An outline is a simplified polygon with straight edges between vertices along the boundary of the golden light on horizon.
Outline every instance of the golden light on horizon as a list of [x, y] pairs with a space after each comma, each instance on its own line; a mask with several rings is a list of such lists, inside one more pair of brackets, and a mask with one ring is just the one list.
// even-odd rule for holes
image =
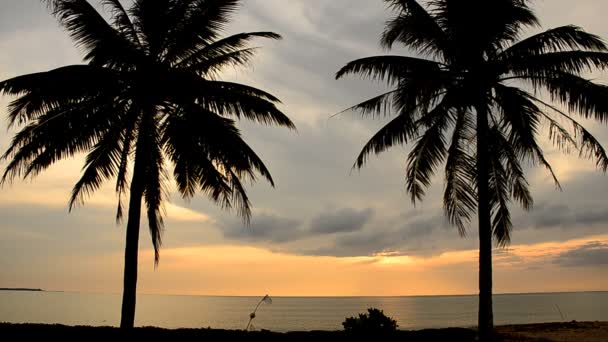
[[[297, 255], [273, 252], [266, 249], [247, 246], [226, 245], [222, 246], [196, 247], [169, 249], [163, 251], [160, 268], [156, 271], [144, 265], [152, 265], [153, 251], [145, 251], [142, 256], [142, 289], [143, 293], [214, 295], [256, 295], [260, 293], [270, 293], [276, 296], [356, 296], [367, 295], [390, 296], [412, 295], [465, 294], [476, 292], [477, 250], [449, 252], [425, 258], [406, 256], [378, 256], [346, 258]], [[608, 234], [587, 238], [561, 242], [511, 246], [509, 250], [496, 254], [496, 277], [508, 277], [511, 281], [497, 284], [497, 293], [507, 284], [522, 282], [524, 278], [529, 287], [553, 291], [574, 290], [583, 283], [595, 286], [599, 289], [608, 285], [603, 274], [589, 275], [586, 280], [564, 278], [561, 282], [547, 285], [544, 281], [529, 278], [529, 272], [541, 275], [553, 276], [557, 272], [554, 264], [546, 264], [543, 270], [534, 271], [532, 267], [539, 257], [547, 258], [596, 242], [608, 243]], [[504, 254], [524, 260], [516, 265], [505, 262], [499, 257]], [[576, 270], [561, 270], [562, 276]], [[118, 253], [114, 258], [119, 262], [120, 258]]]

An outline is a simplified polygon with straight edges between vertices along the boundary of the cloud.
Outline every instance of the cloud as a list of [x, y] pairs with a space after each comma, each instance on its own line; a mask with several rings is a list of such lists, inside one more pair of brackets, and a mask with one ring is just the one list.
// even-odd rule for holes
[[370, 220], [374, 214], [374, 210], [369, 208], [361, 210], [348, 208], [332, 212], [325, 212], [312, 219], [310, 230], [311, 233], [316, 234], [327, 234], [351, 232], [361, 230]]
[[231, 240], [235, 240], [255, 242], [266, 242], [281, 243], [296, 240], [304, 234], [300, 228], [302, 222], [297, 219], [287, 218], [272, 214], [264, 214], [255, 215], [252, 219], [249, 227], [240, 222], [233, 221], [223, 228], [223, 232], [225, 237]]
[[391, 240], [391, 236], [387, 234], [368, 232], [359, 232], [361, 233], [350, 234], [337, 237], [331, 245], [312, 249], [302, 250], [300, 254], [316, 256], [352, 257], [363, 256], [370, 256], [384, 251], [389, 249], [392, 244], [393, 246], [396, 240]]
[[608, 208], [572, 208], [566, 204], [562, 203], [555, 204], [553, 203], [547, 203], [536, 207], [530, 216], [530, 220], [534, 227], [539, 229], [562, 228], [567, 228], [575, 226], [588, 226], [605, 223], [608, 223]]
[[355, 209], [347, 208], [333, 211], [327, 211], [314, 217], [309, 226], [305, 226], [303, 220], [268, 213], [254, 214], [249, 227], [233, 219], [228, 219], [228, 223], [224, 224], [223, 231], [224, 236], [231, 240], [254, 242], [268, 242], [277, 244], [288, 243], [304, 239], [317, 237], [322, 235], [333, 234], [340, 234], [360, 230], [373, 217], [374, 209]]
[[387, 218], [381, 217], [368, 223], [365, 228], [351, 231], [345, 231], [335, 236], [331, 242], [323, 246], [299, 250], [300, 254], [311, 255], [347, 257], [366, 256], [372, 256], [382, 254], [410, 256], [421, 256], [425, 257], [440, 254], [453, 248], [474, 248], [470, 240], [462, 239], [458, 236], [456, 229], [451, 229], [443, 216], [432, 215], [432, 211], [425, 211], [424, 215], [413, 215], [409, 213]]
[[203, 213], [197, 212], [188, 208], [183, 207], [170, 203], [166, 203], [165, 206], [168, 219], [181, 222], [206, 222], [210, 221], [209, 215]]
[[268, 248], [285, 253], [314, 256], [349, 257], [384, 255], [420, 256], [425, 257], [436, 255], [454, 249], [466, 249], [475, 247], [475, 239], [461, 239], [456, 230], [449, 226], [443, 216], [432, 214], [436, 210], [412, 211], [394, 216], [375, 216], [376, 209], [368, 208], [342, 208], [331, 210], [325, 210], [318, 214], [314, 214], [307, 225], [308, 220], [268, 213], [254, 214], [250, 228], [232, 218], [228, 218], [220, 226], [221, 232], [226, 239]]
[[599, 242], [590, 242], [585, 245], [561, 254], [555, 258], [554, 263], [562, 266], [573, 267], [598, 266], [603, 266], [608, 265], [608, 243], [604, 242]]

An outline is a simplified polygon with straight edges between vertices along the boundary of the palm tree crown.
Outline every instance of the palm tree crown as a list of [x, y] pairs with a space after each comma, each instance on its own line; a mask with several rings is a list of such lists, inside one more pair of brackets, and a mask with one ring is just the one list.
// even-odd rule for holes
[[492, 198], [494, 217], [494, 234], [499, 244], [509, 243], [510, 222], [506, 205], [513, 198], [528, 210], [532, 204], [522, 166], [523, 161], [544, 166], [554, 175], [538, 143], [543, 127], [548, 127], [549, 136], [557, 147], [567, 152], [575, 149], [585, 156], [595, 158], [599, 168], [605, 171], [608, 167], [608, 156], [600, 144], [571, 114], [604, 122], [608, 119], [608, 88], [583, 78], [584, 72], [608, 68], [607, 47], [600, 38], [574, 26], [558, 27], [518, 41], [523, 27], [538, 26], [538, 21], [527, 5], [528, 1], [501, 0], [492, 2], [447, 0], [429, 1], [425, 7], [413, 0], [387, 0], [400, 14], [389, 21], [382, 37], [382, 45], [389, 49], [396, 43], [401, 43], [425, 58], [392, 55], [363, 58], [349, 63], [337, 73], [337, 78], [353, 73], [389, 82], [395, 89], [350, 108], [366, 115], [396, 115], [391, 121], [376, 133], [363, 149], [354, 166], [360, 169], [372, 154], [379, 154], [396, 145], [413, 142], [414, 146], [408, 156], [407, 188], [413, 202], [422, 199], [436, 169], [445, 162], [446, 185], [444, 201], [447, 218], [464, 232], [472, 211], [476, 210], [475, 165], [476, 108], [481, 101], [488, 109]]
[[486, 341], [492, 325], [491, 300], [491, 237], [501, 246], [509, 244], [512, 225], [508, 206], [513, 200], [529, 211], [533, 204], [523, 167], [528, 164], [546, 166], [559, 188], [559, 183], [539, 144], [539, 135], [547, 132], [552, 142], [563, 151], [579, 151], [582, 156], [593, 158], [601, 170], [608, 170], [608, 157], [603, 147], [575, 117], [591, 118], [605, 123], [608, 119], [608, 88], [586, 79], [584, 73], [608, 68], [607, 47], [600, 38], [574, 26], [562, 26], [521, 39], [522, 30], [540, 26], [527, 0], [429, 0], [422, 4], [414, 0], [385, 0], [397, 14], [387, 22], [380, 43], [389, 49], [399, 42], [414, 54], [410, 56], [389, 55], [364, 58], [350, 62], [337, 73], [337, 79], [349, 74], [358, 74], [372, 79], [386, 81], [394, 89], [350, 108], [359, 111], [365, 116], [394, 116], [391, 121], [378, 131], [364, 147], [355, 164], [360, 169], [372, 154], [379, 154], [396, 145], [413, 143], [407, 159], [406, 184], [413, 203], [422, 199], [437, 169], [445, 165], [445, 190], [443, 199], [445, 216], [464, 234], [474, 213], [478, 213], [480, 242], [480, 335]]
[[[84, 65], [72, 65], [45, 72], [16, 77], [0, 83], [0, 88], [5, 94], [20, 96], [10, 104], [9, 123], [25, 126], [15, 137], [3, 157], [10, 160], [2, 180], [9, 180], [17, 176], [35, 176], [58, 160], [83, 152], [88, 153], [82, 177], [74, 187], [70, 201], [71, 208], [96, 190], [108, 179], [116, 178], [116, 191], [120, 194], [127, 192], [129, 163], [135, 160], [145, 176], [141, 179], [154, 246], [158, 253], [162, 224], [160, 211], [168, 176], [166, 169], [167, 162], [173, 163], [173, 175], [183, 197], [191, 197], [199, 189], [226, 207], [236, 206], [246, 219], [250, 214], [250, 206], [242, 182], [243, 178], [254, 179], [256, 172], [273, 184], [270, 174], [261, 160], [240, 136], [234, 120], [242, 118], [294, 128], [293, 124], [275, 105], [279, 100], [264, 91], [240, 84], [219, 81], [219, 73], [227, 66], [246, 65], [256, 51], [245, 46], [254, 37], [278, 39], [280, 35], [270, 32], [243, 33], [220, 39], [219, 35], [238, 5], [239, 0], [194, 0], [136, 1], [128, 11], [116, 0], [101, 1], [112, 10], [112, 22], [108, 23], [91, 4], [83, 0], [61, 0], [51, 2], [54, 14], [76, 42], [86, 53]], [[122, 217], [122, 207], [119, 203], [118, 218]]]
[[117, 0], [100, 0], [101, 5], [110, 11], [109, 21], [86, 0], [47, 0], [51, 11], [85, 55], [85, 64], [62, 67], [54, 70], [17, 77], [1, 82], [0, 92], [17, 97], [9, 106], [9, 124], [22, 126], [2, 158], [9, 161], [2, 181], [35, 176], [57, 161], [83, 152], [88, 154], [82, 175], [72, 191], [70, 208], [81, 202], [108, 180], [116, 179], [116, 191], [119, 195], [117, 221], [123, 216], [121, 197], [130, 191], [125, 274], [125, 288], [132, 288], [133, 312], [137, 261], [140, 208], [143, 197], [157, 263], [163, 228], [162, 207], [171, 173], [182, 196], [188, 198], [201, 191], [226, 208], [235, 208], [246, 221], [250, 216], [250, 205], [243, 182], [260, 176], [274, 185], [271, 175], [262, 161], [242, 138], [234, 120], [246, 119], [265, 124], [295, 128], [289, 118], [277, 108], [279, 100], [271, 94], [246, 85], [221, 81], [221, 71], [228, 66], [243, 66], [249, 63], [256, 50], [247, 45], [254, 38], [280, 39], [280, 35], [270, 32], [241, 33], [224, 38], [219, 37], [239, 5], [240, 0], [135, 0], [128, 10]]

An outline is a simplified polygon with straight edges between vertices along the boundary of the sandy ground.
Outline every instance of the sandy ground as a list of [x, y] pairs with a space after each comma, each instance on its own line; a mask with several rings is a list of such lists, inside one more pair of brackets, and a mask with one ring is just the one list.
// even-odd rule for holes
[[509, 341], [523, 341], [569, 342], [608, 342], [608, 322], [567, 322], [563, 323], [531, 324], [525, 325], [505, 326], [497, 328], [498, 332], [510, 336]]

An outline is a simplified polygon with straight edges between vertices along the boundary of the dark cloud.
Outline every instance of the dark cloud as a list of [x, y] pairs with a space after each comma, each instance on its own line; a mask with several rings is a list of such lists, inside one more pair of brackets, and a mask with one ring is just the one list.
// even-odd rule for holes
[[229, 239], [235, 240], [257, 242], [264, 242], [283, 243], [299, 239], [304, 234], [300, 228], [302, 221], [295, 219], [282, 217], [270, 214], [258, 214], [252, 218], [250, 226], [246, 226], [241, 222], [233, 222], [223, 229], [224, 236]]
[[401, 230], [403, 238], [407, 240], [408, 239], [415, 240], [427, 237], [433, 234], [434, 232], [442, 230], [446, 230], [450, 228], [446, 220], [443, 216], [433, 215], [429, 213], [429, 216], [422, 218], [417, 218], [406, 224]]
[[359, 210], [347, 208], [332, 212], [326, 212], [312, 219], [311, 223], [310, 232], [314, 234], [327, 234], [353, 232], [361, 230], [370, 220], [374, 214], [374, 209], [367, 209]]
[[345, 235], [337, 237], [332, 245], [311, 249], [303, 250], [299, 252], [302, 254], [308, 255], [323, 256], [349, 257], [364, 256], [370, 256], [390, 249], [390, 247], [394, 245], [396, 241], [390, 234], [384, 234], [381, 232], [360, 232], [360, 233]]
[[[428, 240], [442, 240], [434, 236], [457, 237], [457, 234], [445, 234], [446, 223], [442, 216], [412, 215], [408, 221], [406, 215], [400, 215], [388, 220], [382, 217], [375, 218], [375, 210], [370, 208], [359, 209], [345, 208], [325, 211], [312, 217], [308, 226], [301, 220], [270, 214], [259, 214], [254, 216], [249, 227], [233, 219], [229, 219], [222, 229], [224, 237], [231, 240], [259, 244], [271, 243], [293, 253], [308, 255], [345, 257], [358, 256], [367, 256], [388, 252], [395, 254], [420, 255], [432, 255], [444, 251], [434, 242]], [[301, 240], [319, 241], [319, 248], [302, 247]]]
[[428, 256], [439, 254], [454, 246], [462, 246], [471, 242], [460, 239], [455, 229], [451, 230], [443, 217], [430, 214], [422, 216], [415, 215], [408, 221], [405, 214], [391, 219], [370, 223], [366, 229], [337, 235], [330, 245], [312, 249], [305, 249], [298, 252], [308, 255], [333, 256], [344, 257], [370, 256], [382, 253], [389, 253], [393, 255], [405, 255]]
[[292, 242], [306, 238], [312, 238], [323, 235], [330, 234], [336, 234], [360, 230], [372, 218], [374, 211], [371, 209], [353, 209], [347, 208], [321, 214], [313, 217], [310, 227], [304, 226], [302, 220], [295, 219], [272, 214], [258, 214], [253, 216], [250, 226], [246, 226], [241, 222], [232, 219], [228, 219], [229, 223], [224, 225], [222, 229], [224, 236], [229, 239], [234, 240], [254, 242], [268, 242], [280, 244]]
[[581, 247], [561, 254], [554, 260], [554, 263], [564, 266], [573, 267], [596, 266], [601, 266], [608, 265], [608, 243], [596, 242], [591, 242]]
[[577, 226], [589, 226], [608, 223], [608, 208], [599, 206], [592, 208], [585, 207], [581, 208], [574, 208], [564, 203], [549, 203], [537, 206], [527, 217], [523, 217], [523, 222], [528, 221], [528, 224], [539, 229], [564, 228], [569, 228]]

